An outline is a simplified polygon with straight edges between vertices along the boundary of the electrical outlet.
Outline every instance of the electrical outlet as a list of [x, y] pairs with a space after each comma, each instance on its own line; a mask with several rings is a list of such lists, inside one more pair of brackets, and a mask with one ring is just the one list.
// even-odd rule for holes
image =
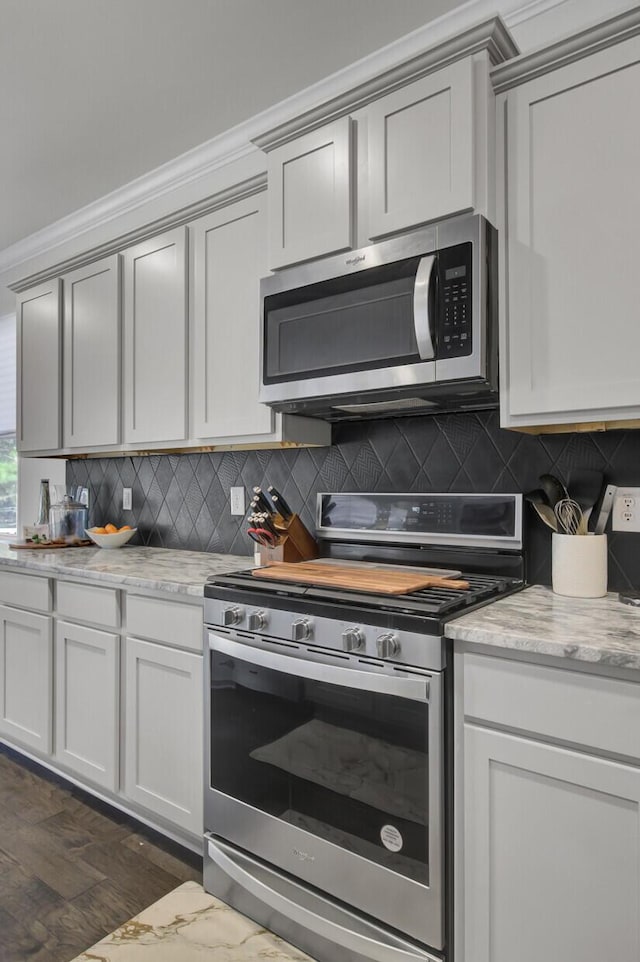
[[122, 492], [122, 506], [123, 510], [132, 510], [132, 488], [128, 487], [123, 487]]
[[241, 486], [230, 488], [230, 510], [232, 515], [241, 516], [245, 514], [245, 489]]
[[617, 531], [640, 532], [640, 488], [618, 488], [614, 501], [612, 519], [612, 530]]

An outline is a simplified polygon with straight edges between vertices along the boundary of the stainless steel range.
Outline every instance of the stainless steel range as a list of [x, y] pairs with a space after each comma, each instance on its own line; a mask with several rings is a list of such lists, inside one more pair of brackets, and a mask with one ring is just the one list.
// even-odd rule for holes
[[[204, 888], [324, 962], [401, 962], [441, 959], [451, 951], [450, 862], [452, 773], [450, 763], [451, 662], [445, 627], [449, 619], [523, 586], [521, 495], [385, 494], [322, 494], [318, 496], [317, 533], [322, 545], [322, 563], [346, 565], [384, 581], [376, 591], [281, 582], [240, 572], [213, 577], [205, 588], [206, 700]], [[386, 594], [390, 572], [435, 576], [435, 583], [407, 594]], [[467, 582], [467, 587], [447, 586], [446, 579]]]

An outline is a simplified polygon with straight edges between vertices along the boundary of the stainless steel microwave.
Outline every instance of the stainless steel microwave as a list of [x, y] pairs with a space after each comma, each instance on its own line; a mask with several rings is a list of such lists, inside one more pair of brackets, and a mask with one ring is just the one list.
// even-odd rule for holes
[[337, 419], [495, 406], [497, 398], [497, 231], [480, 215], [458, 217], [371, 246], [281, 271], [261, 281], [262, 340], [260, 400], [280, 411]]

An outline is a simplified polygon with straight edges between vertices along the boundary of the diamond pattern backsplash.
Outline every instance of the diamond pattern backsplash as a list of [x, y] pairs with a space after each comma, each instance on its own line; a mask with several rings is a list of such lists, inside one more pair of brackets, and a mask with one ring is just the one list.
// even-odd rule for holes
[[[589, 468], [604, 471], [607, 480], [618, 485], [640, 485], [640, 431], [629, 431], [531, 436], [499, 429], [497, 411], [343, 423], [333, 427], [333, 445], [329, 448], [226, 452], [78, 460], [67, 462], [67, 483], [91, 486], [90, 523], [128, 523], [138, 528], [134, 544], [249, 555], [253, 546], [245, 532], [244, 519], [230, 515], [229, 488], [240, 484], [247, 490], [247, 505], [252, 486], [274, 484], [312, 531], [314, 527], [314, 510], [317, 491], [396, 491], [519, 492], [538, 487], [538, 476], [547, 471], [567, 480], [576, 469]], [[609, 589], [616, 590], [640, 584], [640, 553], [636, 535], [609, 532]], [[526, 509], [528, 582], [550, 584], [550, 532]], [[122, 486], [133, 488], [133, 511], [121, 511]]]

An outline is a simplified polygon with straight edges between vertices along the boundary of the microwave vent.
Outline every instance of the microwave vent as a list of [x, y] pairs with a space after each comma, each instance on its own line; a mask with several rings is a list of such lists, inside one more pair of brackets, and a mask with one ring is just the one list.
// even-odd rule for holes
[[421, 398], [409, 398], [407, 399], [398, 399], [386, 401], [344, 405], [340, 406], [336, 405], [332, 406], [333, 410], [339, 411], [350, 414], [380, 414], [389, 412], [428, 409], [438, 406], [435, 402], [425, 400]]

